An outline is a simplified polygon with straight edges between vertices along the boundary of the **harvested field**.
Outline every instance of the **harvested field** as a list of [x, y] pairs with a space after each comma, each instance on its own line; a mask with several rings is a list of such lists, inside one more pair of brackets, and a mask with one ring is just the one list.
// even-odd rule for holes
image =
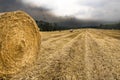
[[40, 53], [37, 60], [36, 65], [30, 66], [32, 67], [25, 70], [25, 71], [18, 74], [12, 77], [11, 80], [120, 80], [120, 31], [118, 30], [105, 30], [87, 29], [83, 29], [79, 30], [74, 30], [74, 32], [65, 31], [57, 32], [43, 32], [41, 33], [42, 37], [42, 40]]

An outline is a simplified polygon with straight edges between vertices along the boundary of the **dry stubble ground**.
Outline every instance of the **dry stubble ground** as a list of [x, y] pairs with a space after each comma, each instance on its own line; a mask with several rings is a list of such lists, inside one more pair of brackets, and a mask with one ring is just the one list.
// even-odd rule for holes
[[120, 31], [118, 30], [106, 30], [86, 29], [82, 29], [80, 30], [74, 30], [74, 32], [65, 31], [57, 32], [41, 32], [42, 38], [41, 48], [40, 53], [37, 60], [36, 65], [30, 66], [32, 67], [12, 77], [11, 80], [120, 80]]

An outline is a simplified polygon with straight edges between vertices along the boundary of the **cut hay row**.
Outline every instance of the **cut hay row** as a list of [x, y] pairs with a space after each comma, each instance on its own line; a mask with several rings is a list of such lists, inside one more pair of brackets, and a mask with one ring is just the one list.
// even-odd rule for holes
[[[53, 49], [52, 51], [50, 50], [45, 50], [47, 51], [41, 49], [42, 54], [40, 55], [37, 63], [34, 67], [23, 72], [13, 77], [11, 80], [18, 80], [22, 79], [29, 80], [119, 80], [120, 78], [120, 65], [119, 59], [120, 61], [120, 54], [119, 56], [120, 50], [120, 40], [113, 37], [113, 38], [110, 37], [105, 34], [104, 33], [103, 34], [104, 30], [80, 30], [80, 34], [77, 35], [77, 36], [70, 40], [68, 40], [68, 42], [63, 45], [63, 44], [58, 44], [55, 42], [52, 43], [48, 41], [47, 46], [48, 44], [49, 48]], [[67, 37], [61, 38], [61, 40], [57, 39], [60, 41], [64, 42], [62, 39], [66, 39], [67, 41]], [[57, 45], [61, 46], [61, 48], [56, 48]], [[45, 44], [43, 42], [44, 49], [46, 44], [45, 42]], [[114, 33], [114, 31], [110, 33]], [[74, 33], [73, 31], [72, 35]], [[54, 45], [56, 46], [51, 46]]]

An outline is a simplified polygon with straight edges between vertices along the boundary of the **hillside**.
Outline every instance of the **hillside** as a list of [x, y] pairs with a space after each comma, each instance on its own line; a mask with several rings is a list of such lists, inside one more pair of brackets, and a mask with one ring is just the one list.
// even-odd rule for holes
[[40, 53], [37, 60], [36, 65], [31, 66], [31, 67], [24, 71], [12, 77], [11, 80], [120, 80], [120, 31], [118, 30], [105, 30], [87, 29], [83, 29], [79, 30], [75, 30], [72, 32], [68, 31], [64, 31], [58, 32], [57, 31], [53, 32], [41, 32], [42, 37], [42, 41]]

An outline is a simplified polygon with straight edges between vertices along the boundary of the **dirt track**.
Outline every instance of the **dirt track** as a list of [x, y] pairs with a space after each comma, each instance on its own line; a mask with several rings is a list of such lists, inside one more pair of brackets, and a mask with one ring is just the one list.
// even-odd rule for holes
[[84, 29], [82, 30], [76, 30], [73, 32], [66, 31], [58, 32], [43, 32], [41, 33], [42, 35], [41, 53], [39, 54], [38, 59], [36, 63], [36, 65], [34, 65], [30, 68], [18, 74], [11, 79], [12, 80], [120, 80], [120, 31], [116, 30], [100, 30], [88, 29]]

